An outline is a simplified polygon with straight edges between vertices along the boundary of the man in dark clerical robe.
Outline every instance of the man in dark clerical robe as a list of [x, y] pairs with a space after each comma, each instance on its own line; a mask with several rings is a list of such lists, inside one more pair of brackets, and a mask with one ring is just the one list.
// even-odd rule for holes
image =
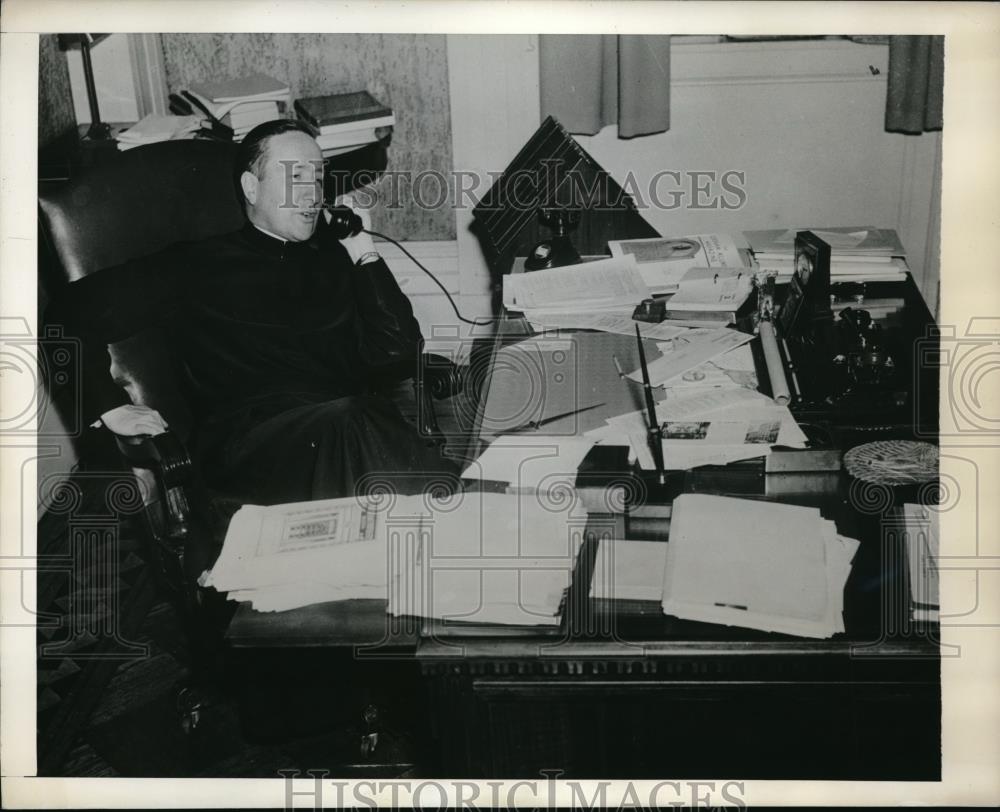
[[[313, 137], [298, 122], [281, 120], [258, 126], [242, 142], [235, 169], [248, 220], [241, 231], [196, 243], [180, 244], [152, 257], [94, 273], [70, 285], [56, 311], [83, 339], [86, 354], [102, 353], [103, 369], [109, 369], [106, 347], [154, 324], [162, 324], [182, 364], [184, 384], [195, 415], [192, 456], [210, 486], [248, 501], [265, 504], [353, 495], [362, 479], [368, 487], [380, 479], [398, 491], [416, 491], [430, 475], [455, 472], [452, 464], [400, 414], [393, 402], [371, 393], [380, 380], [398, 381], [413, 373], [421, 350], [421, 334], [410, 305], [366, 233], [335, 239], [323, 210], [322, 155]], [[132, 404], [124, 391], [106, 374], [100, 381], [87, 381], [87, 405], [108, 429], [119, 435], [156, 434], [167, 427], [154, 409]]]

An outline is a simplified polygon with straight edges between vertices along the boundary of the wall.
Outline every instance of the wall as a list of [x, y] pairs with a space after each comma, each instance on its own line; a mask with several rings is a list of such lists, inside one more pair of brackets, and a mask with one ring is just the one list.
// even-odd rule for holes
[[[445, 37], [436, 35], [338, 34], [162, 34], [167, 86], [173, 93], [195, 81], [237, 76], [260, 71], [290, 84], [292, 98], [365, 89], [393, 108], [397, 119], [390, 152], [390, 169], [416, 176], [422, 171], [449, 173], [452, 162], [448, 74]], [[401, 240], [452, 240], [455, 236], [454, 218], [448, 204], [423, 209], [413, 205], [377, 209], [373, 218], [374, 228]]]
[[[129, 33], [112, 33], [91, 48], [91, 60], [101, 120], [105, 122], [131, 122], [139, 119], [135, 83], [130, 67], [129, 46]], [[91, 122], [91, 118], [83, 68], [82, 50], [73, 48], [66, 54], [70, 69], [74, 107], [77, 121], [82, 124]]]
[[[664, 235], [803, 225], [871, 225], [896, 228], [906, 248], [913, 275], [933, 310], [936, 306], [939, 269], [935, 197], [939, 192], [941, 132], [912, 137], [883, 131], [887, 47], [834, 40], [801, 42], [673, 44], [671, 56], [671, 130], [659, 135], [621, 140], [612, 126], [593, 136], [577, 136], [579, 142], [622, 184], [630, 175], [637, 180], [628, 190], [645, 190], [659, 171], [744, 171], [747, 202], [736, 210], [692, 208], [690, 190], [678, 207], [652, 206], [647, 194], [642, 215]], [[456, 169], [474, 169], [489, 159], [489, 169], [502, 170], [539, 123], [537, 53], [531, 36], [471, 38], [448, 37], [453, 109], [467, 111], [474, 121], [455, 120]], [[471, 250], [462, 252], [462, 292], [481, 290], [489, 276], [484, 261]], [[669, 206], [671, 185], [667, 179], [657, 188]], [[459, 213], [459, 242], [468, 239]], [[477, 116], [491, 126], [479, 126]]]
[[887, 47], [840, 41], [817, 42], [673, 45], [671, 59], [671, 130], [659, 135], [627, 140], [618, 139], [613, 126], [592, 137], [578, 137], [579, 142], [620, 182], [632, 171], [644, 193], [659, 170], [726, 172], [731, 169], [745, 173], [746, 204], [737, 209], [693, 208], [713, 195], [694, 195], [689, 182], [679, 186], [668, 176], [660, 186], [661, 196], [669, 205], [671, 189], [686, 193], [677, 209], [649, 204], [642, 213], [663, 235], [798, 226], [841, 226], [868, 225], [897, 228], [907, 252], [912, 274], [933, 309], [937, 294], [938, 260], [934, 249], [928, 256], [929, 236], [933, 230], [932, 200], [940, 165], [940, 132], [913, 136], [884, 132]]
[[71, 91], [69, 71], [65, 54], [58, 49], [57, 35], [46, 34], [39, 36], [38, 128], [39, 147], [44, 146], [76, 125]]

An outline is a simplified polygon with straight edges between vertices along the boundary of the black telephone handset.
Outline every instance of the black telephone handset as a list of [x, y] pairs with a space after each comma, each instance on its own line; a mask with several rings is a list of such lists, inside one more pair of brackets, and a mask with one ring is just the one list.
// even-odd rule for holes
[[343, 205], [326, 207], [331, 216], [330, 222], [326, 226], [330, 235], [339, 240], [359, 234], [364, 228], [362, 218], [348, 207]]

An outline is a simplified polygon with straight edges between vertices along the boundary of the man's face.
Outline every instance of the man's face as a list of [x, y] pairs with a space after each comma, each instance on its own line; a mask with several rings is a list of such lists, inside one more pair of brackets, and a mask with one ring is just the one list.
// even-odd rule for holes
[[254, 225], [289, 241], [305, 241], [311, 237], [315, 229], [323, 200], [322, 154], [315, 140], [306, 133], [294, 131], [274, 136], [266, 142], [264, 165], [258, 177], [248, 171], [244, 173], [241, 180], [246, 201], [247, 217]]

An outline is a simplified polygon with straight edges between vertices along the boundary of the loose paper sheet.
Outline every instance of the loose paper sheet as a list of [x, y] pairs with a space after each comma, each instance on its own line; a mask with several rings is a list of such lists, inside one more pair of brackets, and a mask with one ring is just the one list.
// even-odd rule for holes
[[[697, 340], [678, 345], [674, 351], [665, 354], [660, 358], [647, 363], [651, 385], [657, 386], [699, 365], [752, 340], [753, 336], [736, 330], [724, 329], [706, 330]], [[641, 368], [628, 373], [629, 378], [638, 382], [642, 382]]]
[[549, 489], [559, 487], [566, 482], [573, 483], [580, 464], [595, 442], [592, 438], [528, 435], [498, 436], [479, 458], [468, 465], [462, 474], [462, 478], [507, 482], [517, 488]]

